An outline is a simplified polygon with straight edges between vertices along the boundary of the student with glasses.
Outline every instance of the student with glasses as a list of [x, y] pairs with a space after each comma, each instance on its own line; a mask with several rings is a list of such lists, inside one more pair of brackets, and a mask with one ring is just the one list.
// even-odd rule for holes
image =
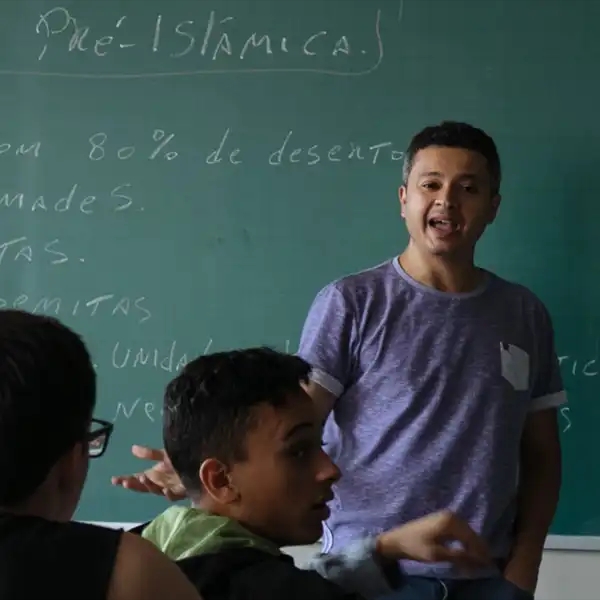
[[78, 336], [55, 319], [14, 310], [0, 310], [0, 599], [5, 600], [28, 600], [44, 597], [67, 600], [163, 600], [168, 597], [183, 600], [199, 600], [199, 594], [175, 565], [150, 543], [133, 534], [70, 521], [77, 507], [87, 474], [89, 458], [99, 458], [104, 454], [113, 428], [113, 424], [92, 417], [96, 399], [96, 375], [85, 345]]
[[92, 417], [90, 431], [88, 435], [88, 454], [89, 458], [98, 458], [103, 455], [107, 447], [109, 439], [113, 429], [113, 424], [107, 421], [94, 418]]

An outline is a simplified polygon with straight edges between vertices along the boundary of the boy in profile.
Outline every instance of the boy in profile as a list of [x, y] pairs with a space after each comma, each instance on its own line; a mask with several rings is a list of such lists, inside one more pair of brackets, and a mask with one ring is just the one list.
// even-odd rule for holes
[[298, 569], [280, 547], [317, 542], [329, 512], [328, 503], [334, 500], [333, 486], [341, 474], [320, 446], [322, 426], [313, 402], [303, 389], [311, 367], [300, 358], [266, 349], [250, 349], [206, 355], [191, 362], [167, 387], [164, 400], [163, 435], [166, 452], [193, 506], [173, 506], [144, 527], [142, 534], [181, 566], [203, 595], [210, 600], [258, 598], [262, 600], [344, 600], [379, 597], [402, 585], [401, 574], [395, 570], [399, 558], [411, 558], [427, 562], [445, 560], [467, 567], [486, 563], [489, 558], [484, 544], [466, 524], [448, 512], [437, 513], [373, 537], [366, 537], [338, 555], [319, 556], [307, 571]]

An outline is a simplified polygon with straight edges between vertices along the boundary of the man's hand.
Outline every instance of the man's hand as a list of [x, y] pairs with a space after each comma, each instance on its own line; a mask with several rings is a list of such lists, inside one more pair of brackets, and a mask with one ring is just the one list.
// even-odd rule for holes
[[449, 511], [442, 511], [408, 523], [380, 535], [377, 540], [377, 550], [379, 554], [389, 559], [396, 560], [406, 558], [426, 563], [441, 562], [450, 562], [466, 569], [491, 565], [491, 556], [486, 542], [471, 529], [468, 524]]
[[522, 436], [519, 491], [517, 501], [517, 516], [515, 526], [515, 537], [508, 561], [504, 571], [504, 577], [519, 588], [534, 594], [542, 558], [545, 540], [557, 506], [561, 482], [561, 451], [557, 412], [556, 407], [530, 413], [526, 420]]
[[532, 594], [535, 592], [542, 557], [542, 553], [536, 548], [532, 548], [528, 550], [524, 548], [519, 548], [514, 551], [513, 555], [509, 560], [503, 572], [505, 578], [517, 587]]
[[117, 485], [133, 491], [161, 495], [172, 501], [182, 500], [187, 496], [186, 491], [174, 470], [169, 459], [164, 450], [155, 449], [142, 446], [133, 446], [132, 453], [138, 458], [156, 461], [155, 465], [141, 473], [124, 476], [113, 476], [112, 481], [113, 485]]

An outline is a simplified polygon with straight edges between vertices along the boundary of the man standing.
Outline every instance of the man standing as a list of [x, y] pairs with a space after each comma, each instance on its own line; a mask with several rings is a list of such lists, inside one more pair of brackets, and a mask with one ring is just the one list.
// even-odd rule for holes
[[496, 598], [532, 597], [535, 588], [544, 542], [557, 505], [561, 476], [561, 458], [556, 409], [566, 401], [555, 351], [552, 324], [544, 305], [528, 290], [474, 266], [475, 243], [495, 218], [500, 202], [500, 161], [492, 138], [468, 124], [447, 122], [423, 130], [413, 138], [406, 156], [399, 204], [411, 239], [402, 255], [374, 268], [339, 279], [321, 290], [314, 301], [302, 332], [299, 354], [314, 367], [309, 392], [326, 417], [325, 448], [344, 475], [336, 487], [336, 498], [324, 534], [324, 551], [334, 550], [358, 535], [385, 529], [444, 507], [458, 513], [490, 542], [500, 571], [481, 572], [464, 581], [449, 565], [403, 564], [423, 598], [441, 598], [453, 587], [457, 598]]
[[[566, 401], [556, 354], [551, 320], [543, 304], [529, 290], [475, 266], [474, 255], [477, 241], [495, 218], [500, 202], [500, 162], [494, 141], [482, 131], [464, 123], [447, 122], [424, 129], [413, 138], [406, 154], [399, 204], [411, 239], [403, 253], [379, 266], [334, 281], [320, 291], [313, 302], [302, 333], [299, 354], [314, 368], [308, 390], [325, 420], [325, 449], [344, 474], [335, 489], [336, 496], [324, 532], [324, 552], [335, 551], [355, 538], [377, 533], [443, 508], [457, 513], [490, 543], [499, 568], [467, 574], [455, 571], [451, 565], [403, 562], [402, 567], [411, 582], [397, 598], [412, 593], [422, 600], [443, 600], [450, 595], [458, 600], [508, 600], [533, 597], [545, 539], [556, 509], [561, 481], [561, 458], [556, 409]], [[114, 482], [136, 490], [178, 495], [177, 483], [167, 463], [162, 462], [139, 476], [116, 478]], [[143, 448], [137, 455], [158, 458], [163, 454]]]

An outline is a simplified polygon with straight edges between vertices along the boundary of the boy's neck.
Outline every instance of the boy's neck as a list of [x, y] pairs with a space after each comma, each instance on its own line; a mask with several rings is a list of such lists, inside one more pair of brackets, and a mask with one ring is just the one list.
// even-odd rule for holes
[[192, 501], [192, 508], [205, 512], [211, 515], [217, 516], [229, 519], [245, 529], [248, 533], [261, 539], [277, 548], [281, 548], [282, 544], [277, 543], [259, 532], [255, 531], [253, 527], [243, 522], [231, 515], [228, 511], [223, 509], [223, 506], [206, 499], [196, 499]]

